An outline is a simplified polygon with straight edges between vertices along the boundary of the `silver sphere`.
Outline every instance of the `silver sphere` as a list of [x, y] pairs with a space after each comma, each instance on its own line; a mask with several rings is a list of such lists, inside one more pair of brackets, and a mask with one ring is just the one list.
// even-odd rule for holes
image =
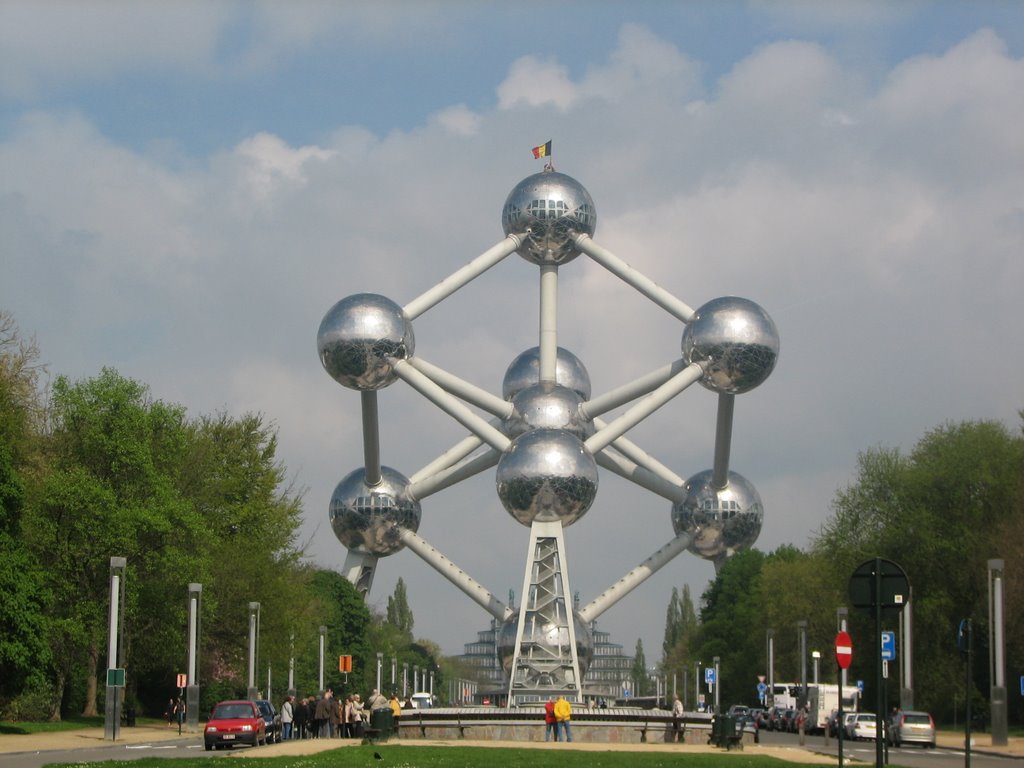
[[598, 482], [597, 466], [593, 457], [577, 437], [559, 430], [537, 429], [523, 434], [514, 440], [498, 462], [496, 480], [498, 496], [506, 510], [523, 525], [530, 526], [534, 520], [545, 522], [560, 521], [566, 528], [585, 514], [596, 497]]
[[709, 302], [698, 309], [684, 331], [682, 342], [683, 357], [688, 363], [703, 362], [709, 363], [700, 382], [707, 388], [718, 393], [739, 394], [751, 390], [764, 381], [773, 370], [778, 357], [780, 343], [777, 329], [769, 315], [756, 303], [740, 297], [722, 297]]
[[683, 502], [673, 505], [671, 516], [675, 534], [689, 533], [693, 538], [688, 550], [706, 559], [713, 560], [753, 545], [761, 530], [764, 515], [762, 501], [755, 487], [739, 473], [729, 471], [727, 485], [723, 490], [712, 487], [713, 470], [706, 470], [691, 477], [684, 485], [687, 495]]
[[412, 326], [401, 307], [386, 297], [374, 294], [363, 293], [350, 296], [339, 301], [325, 315], [320, 325], [317, 340], [319, 357], [323, 366], [330, 376], [343, 386], [358, 390], [375, 390], [388, 386], [396, 379], [392, 359], [405, 359], [414, 355], [415, 341]]
[[548, 382], [542, 382], [525, 388], [516, 394], [512, 400], [515, 410], [513, 415], [503, 423], [504, 432], [512, 439], [528, 431], [536, 429], [548, 429], [563, 430], [582, 440], [594, 433], [593, 421], [582, 419], [580, 412], [582, 400], [578, 393], [563, 386]]
[[[503, 381], [503, 398], [510, 401], [519, 391], [540, 382], [540, 347], [532, 347], [519, 354], [507, 368]], [[591, 383], [588, 371], [581, 361], [571, 352], [561, 347], [557, 347], [555, 379], [558, 384], [574, 391], [585, 401], [591, 397]]]
[[382, 557], [392, 554], [404, 547], [398, 535], [399, 529], [418, 530], [421, 518], [421, 508], [419, 502], [408, 498], [406, 491], [410, 481], [397, 471], [388, 467], [382, 467], [382, 482], [371, 488], [365, 482], [365, 471], [362, 467], [352, 472], [339, 482], [332, 495], [329, 508], [329, 519], [335, 535], [346, 548]]
[[525, 235], [524, 242], [517, 252], [526, 260], [538, 265], [567, 263], [580, 254], [572, 240], [579, 234], [593, 235], [596, 227], [596, 211], [592, 198], [584, 187], [572, 177], [549, 170], [529, 176], [518, 184], [507, 197], [502, 214], [502, 225], [505, 234]]
[[[523, 641], [524, 647], [532, 647], [540, 650], [538, 658], [551, 657], [556, 658], [562, 655], [562, 649], [569, 645], [568, 630], [549, 624], [537, 624], [532, 629], [528, 627], [524, 632]], [[507, 675], [511, 676], [519, 618], [518, 614], [514, 614], [504, 621], [499, 631], [497, 641], [497, 654]], [[588, 623], [581, 618], [575, 610], [573, 615], [577, 654], [581, 677], [585, 677], [593, 658], [593, 635]], [[540, 687], [564, 688], [566, 680], [546, 680], [536, 679], [533, 683]]]

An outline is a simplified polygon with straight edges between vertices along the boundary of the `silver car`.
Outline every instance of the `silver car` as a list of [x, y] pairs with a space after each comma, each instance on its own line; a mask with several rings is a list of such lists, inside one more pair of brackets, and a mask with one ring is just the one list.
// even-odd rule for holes
[[929, 713], [918, 711], [898, 711], [893, 718], [890, 731], [890, 739], [893, 746], [899, 747], [907, 743], [917, 743], [927, 748], [934, 748], [936, 744], [936, 731], [933, 719]]

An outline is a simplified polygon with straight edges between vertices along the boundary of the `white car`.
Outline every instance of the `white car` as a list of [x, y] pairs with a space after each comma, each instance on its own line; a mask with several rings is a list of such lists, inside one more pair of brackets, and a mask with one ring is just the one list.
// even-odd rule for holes
[[876, 715], [872, 713], [857, 713], [854, 718], [848, 729], [848, 735], [851, 740], [874, 740], [876, 737], [877, 723]]

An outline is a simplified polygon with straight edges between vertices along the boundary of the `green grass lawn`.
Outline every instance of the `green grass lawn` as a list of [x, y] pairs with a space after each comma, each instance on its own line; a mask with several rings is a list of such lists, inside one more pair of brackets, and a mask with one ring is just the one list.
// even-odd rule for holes
[[85, 717], [79, 716], [64, 719], [56, 722], [20, 722], [0, 721], [0, 734], [8, 734], [23, 735], [74, 730], [86, 728], [104, 727], [104, 716]]
[[[571, 747], [544, 749], [517, 749], [474, 747], [430, 747], [381, 744], [345, 748], [308, 756], [253, 758], [239, 755], [231, 759], [230, 768], [347, 768], [351, 766], [369, 766], [376, 768], [475, 768], [513, 767], [532, 768], [654, 768], [661, 766], [678, 766], [685, 761], [686, 768], [778, 768], [789, 763], [769, 757], [748, 757], [735, 752], [726, 755], [660, 752], [615, 752], [575, 751]], [[178, 759], [146, 758], [131, 762], [134, 768], [209, 768], [211, 764], [207, 758]], [[90, 768], [100, 767], [119, 768], [123, 763], [110, 761], [106, 763], [89, 763]], [[81, 768], [81, 764], [65, 764], [70, 767]]]

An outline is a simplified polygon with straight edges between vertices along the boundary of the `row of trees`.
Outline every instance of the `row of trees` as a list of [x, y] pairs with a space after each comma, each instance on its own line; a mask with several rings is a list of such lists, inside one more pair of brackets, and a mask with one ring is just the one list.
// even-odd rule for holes
[[126, 557], [124, 643], [130, 702], [158, 714], [174, 688], [175, 674], [185, 670], [188, 583], [203, 584], [200, 668], [204, 707], [219, 697], [243, 694], [247, 683], [248, 602], [260, 601], [259, 686], [268, 667], [274, 671], [275, 696], [284, 693], [290, 659], [295, 658], [296, 685], [304, 692], [315, 692], [319, 675], [319, 626], [327, 626], [327, 654], [354, 656], [356, 672], [347, 680], [329, 663], [327, 685], [365, 691], [375, 679], [377, 651], [428, 670], [438, 668], [438, 648], [412, 641], [412, 615], [400, 583], [387, 617], [372, 617], [358, 592], [337, 573], [318, 569], [305, 560], [298, 537], [302, 498], [276, 456], [275, 428], [259, 414], [188, 416], [182, 407], [153, 399], [146, 386], [105, 368], [95, 377], [75, 382], [58, 375], [49, 386], [35, 343], [22, 337], [12, 316], [0, 310], [0, 627], [0, 717], [52, 717], [99, 712], [106, 659], [110, 556]]
[[[849, 606], [848, 583], [857, 565], [878, 556], [901, 564], [911, 582], [913, 619], [914, 704], [951, 723], [964, 706], [964, 660], [957, 651], [956, 636], [960, 620], [970, 618], [975, 629], [975, 662], [971, 672], [974, 712], [984, 712], [989, 694], [988, 559], [1004, 559], [1007, 679], [1024, 673], [1024, 474], [1024, 439], [998, 423], [984, 421], [942, 425], [926, 434], [907, 456], [895, 449], [877, 448], [860, 453], [855, 480], [835, 495], [830, 516], [805, 551], [787, 545], [767, 554], [754, 549], [730, 557], [701, 597], [699, 623], [680, 617], [680, 601], [673, 591], [660, 670], [669, 676], [693, 669], [694, 662], [720, 657], [722, 702], [754, 703], [758, 676], [767, 674], [766, 630], [774, 630], [775, 680], [799, 681], [801, 670], [798, 622], [807, 621], [807, 650], [822, 651], [821, 682], [837, 682], [837, 672], [832, 653], [839, 607]], [[872, 616], [851, 608], [848, 619], [855, 649], [849, 680], [865, 680], [865, 705], [872, 709], [875, 701], [873, 662], [879, 652]], [[1024, 716], [1020, 698], [1010, 696], [1011, 718]], [[888, 702], [899, 702], [898, 679], [889, 680]]]

